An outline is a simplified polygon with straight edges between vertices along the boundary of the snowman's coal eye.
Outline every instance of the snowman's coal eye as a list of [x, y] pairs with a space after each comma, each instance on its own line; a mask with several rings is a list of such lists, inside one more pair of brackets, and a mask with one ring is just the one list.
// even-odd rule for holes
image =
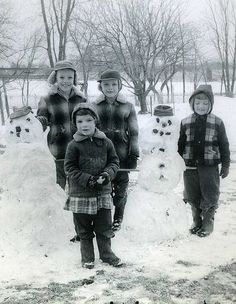
[[158, 133], [158, 130], [157, 129], [153, 129], [153, 133], [156, 134]]
[[25, 120], [30, 121], [31, 121], [31, 119], [29, 117]]
[[24, 130], [27, 132], [29, 132], [29, 129], [27, 128]]
[[156, 118], [156, 122], [159, 123], [160, 121], [160, 119], [158, 118]]
[[168, 120], [168, 124], [171, 125], [172, 125], [172, 124], [171, 120]]

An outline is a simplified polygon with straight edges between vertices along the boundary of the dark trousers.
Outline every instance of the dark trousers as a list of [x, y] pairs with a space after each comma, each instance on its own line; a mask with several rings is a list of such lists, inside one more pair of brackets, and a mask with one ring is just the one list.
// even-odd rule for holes
[[[67, 178], [64, 169], [64, 159], [58, 159], [60, 160], [55, 159], [56, 175], [56, 183], [64, 190], [65, 190]], [[78, 235], [78, 229], [76, 221], [74, 218], [74, 214], [73, 216], [73, 220], [75, 228], [76, 235]]]
[[118, 259], [115, 255], [111, 249], [111, 238], [114, 237], [114, 233], [112, 230], [112, 226], [111, 209], [100, 209], [96, 215], [92, 215], [81, 213], [74, 213], [74, 217], [77, 223], [79, 233], [80, 241], [80, 247], [81, 253], [82, 263], [93, 262], [94, 260], [94, 254], [93, 239], [96, 234], [96, 239], [99, 253], [101, 260], [102, 260], [111, 264], [118, 260]]
[[114, 220], [118, 220], [122, 221], [123, 219], [124, 211], [127, 200], [127, 193], [129, 182], [129, 173], [127, 172], [118, 172], [115, 178], [112, 183], [112, 187], [113, 187], [112, 191], [113, 203], [115, 207], [114, 218]]
[[184, 173], [184, 200], [190, 204], [191, 206], [193, 218], [193, 226], [200, 226], [204, 229], [209, 230], [213, 230], [214, 217], [215, 211], [218, 207], [218, 203], [220, 192], [220, 185], [219, 170], [217, 165], [213, 166], [198, 166], [197, 169], [187, 169]]

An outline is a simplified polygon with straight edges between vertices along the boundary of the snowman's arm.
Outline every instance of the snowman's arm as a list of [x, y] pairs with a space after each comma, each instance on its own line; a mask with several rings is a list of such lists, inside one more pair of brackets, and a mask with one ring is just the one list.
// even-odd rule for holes
[[40, 121], [41, 125], [42, 124], [43, 130], [44, 132], [49, 124], [49, 114], [46, 102], [44, 98], [42, 96], [39, 102], [36, 118]]

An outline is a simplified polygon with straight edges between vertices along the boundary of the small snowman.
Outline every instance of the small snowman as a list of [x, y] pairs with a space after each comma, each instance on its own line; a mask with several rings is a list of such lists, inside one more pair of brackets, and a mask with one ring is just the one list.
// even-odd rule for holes
[[15, 108], [7, 121], [4, 134], [6, 146], [5, 152], [0, 157], [0, 217], [1, 227], [0, 236], [1, 242], [0, 249], [0, 253], [20, 252], [31, 247], [36, 251], [45, 247], [52, 248], [58, 240], [55, 236], [63, 235], [66, 241], [71, 233], [69, 228], [71, 225], [71, 220], [63, 210], [63, 206], [66, 199], [66, 195], [62, 189], [56, 184], [54, 162], [48, 150], [45, 135], [43, 132], [41, 124], [34, 115], [31, 107], [22, 107], [20, 108]]
[[179, 128], [179, 121], [174, 117], [172, 107], [165, 105], [160, 105], [155, 108], [154, 114], [140, 131], [140, 145], [142, 153], [142, 159], [139, 168], [138, 182], [135, 188], [129, 193], [124, 222], [124, 227], [123, 231], [124, 237], [136, 241], [138, 236], [139, 239], [146, 242], [159, 242], [176, 238], [186, 233], [186, 230], [189, 224], [189, 216], [181, 197], [180, 198], [174, 190], [180, 181], [184, 167], [184, 163], [177, 152], [177, 143]]

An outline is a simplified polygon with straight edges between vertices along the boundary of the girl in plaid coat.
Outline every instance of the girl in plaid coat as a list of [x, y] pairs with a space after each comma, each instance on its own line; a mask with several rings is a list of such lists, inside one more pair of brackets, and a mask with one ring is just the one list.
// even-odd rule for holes
[[69, 179], [69, 199], [66, 204], [65, 209], [73, 212], [77, 225], [79, 233], [82, 262], [82, 266], [86, 268], [94, 268], [94, 254], [93, 239], [95, 233], [100, 259], [104, 262], [116, 267], [121, 266], [121, 262], [111, 249], [111, 239], [114, 235], [112, 228], [111, 211], [112, 207], [111, 190], [111, 181], [114, 179], [119, 167], [119, 161], [112, 142], [104, 134], [95, 127], [98, 120], [98, 114], [92, 104], [86, 103], [77, 105], [72, 114], [72, 121], [77, 126], [77, 130], [67, 148], [65, 159], [65, 171]]
[[[178, 151], [185, 161], [186, 169], [184, 172], [184, 201], [191, 205], [193, 220], [193, 225], [189, 233], [196, 234], [200, 237], [208, 236], [213, 231], [214, 223], [214, 215], [218, 206], [220, 182], [219, 176], [226, 178], [229, 172], [230, 158], [229, 143], [227, 137], [223, 121], [218, 117], [211, 113], [214, 102], [214, 97], [210, 85], [201, 85], [192, 95], [189, 100], [192, 109], [194, 113], [183, 119], [181, 123], [180, 134], [178, 144]], [[221, 164], [221, 169], [219, 173], [218, 164]]]

